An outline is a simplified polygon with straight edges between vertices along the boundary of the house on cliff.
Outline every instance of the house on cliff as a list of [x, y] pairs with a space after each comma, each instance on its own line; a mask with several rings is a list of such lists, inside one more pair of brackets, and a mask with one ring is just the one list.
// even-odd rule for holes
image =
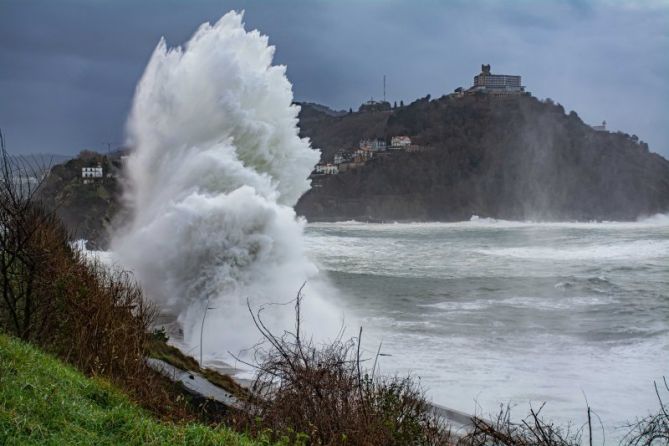
[[334, 164], [337, 165], [343, 164], [351, 161], [352, 155], [350, 152], [346, 152], [346, 151], [341, 150], [335, 154], [334, 157]]
[[326, 163], [328, 164], [317, 164], [315, 167], [315, 172], [316, 174], [325, 175], [334, 175], [339, 173], [339, 171], [338, 166], [335, 165], [331, 163]]
[[395, 136], [391, 138], [390, 150], [405, 150], [411, 146], [411, 138], [407, 136]]
[[99, 164], [95, 167], [82, 167], [81, 176], [84, 184], [88, 184], [101, 179], [104, 177], [103, 170], [102, 166]]
[[385, 140], [381, 139], [362, 139], [359, 143], [359, 149], [373, 152], [386, 151], [386, 144]]

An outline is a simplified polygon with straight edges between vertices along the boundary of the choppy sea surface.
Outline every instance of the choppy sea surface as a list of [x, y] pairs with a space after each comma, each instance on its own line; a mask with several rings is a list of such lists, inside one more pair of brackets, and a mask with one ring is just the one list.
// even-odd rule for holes
[[[416, 374], [434, 402], [467, 412], [485, 415], [497, 412], [500, 403], [516, 405], [512, 414], [521, 419], [530, 407], [546, 402], [543, 414], [561, 423], [572, 421], [577, 428], [586, 420], [586, 400], [602, 421], [607, 441], [618, 438], [626, 431], [619, 426], [658, 408], [653, 381], [669, 375], [669, 216], [658, 216], [634, 223], [528, 223], [476, 219], [458, 223], [374, 224], [352, 222], [309, 224], [305, 232], [310, 256], [339, 290], [346, 308], [359, 318], [367, 334], [377, 342], [382, 341], [380, 364], [385, 373]], [[378, 345], [366, 345], [372, 355]]]

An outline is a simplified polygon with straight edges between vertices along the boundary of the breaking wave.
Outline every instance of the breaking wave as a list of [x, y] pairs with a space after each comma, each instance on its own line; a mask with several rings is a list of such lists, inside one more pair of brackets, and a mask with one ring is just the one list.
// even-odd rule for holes
[[[148, 295], [163, 311], [174, 315], [183, 329], [186, 348], [200, 345], [200, 325], [206, 310], [204, 351], [210, 359], [251, 346], [258, 337], [248, 312], [247, 299], [255, 309], [263, 303], [290, 301], [304, 281], [314, 278], [319, 270], [306, 256], [303, 241], [304, 221], [297, 219], [292, 206], [310, 186], [308, 177], [320, 154], [310, 148], [309, 140], [298, 137], [297, 121], [298, 107], [293, 105], [292, 87], [285, 75], [285, 67], [272, 65], [274, 49], [258, 31], [245, 31], [241, 13], [230, 12], [213, 25], [205, 22], [183, 47], [168, 48], [164, 39], [159, 42], [136, 89], [127, 129], [130, 142], [135, 149], [127, 163], [129, 175], [126, 198], [133, 212], [131, 222], [114, 237], [112, 247], [117, 261], [134, 272]], [[336, 312], [326, 301], [327, 288], [316, 281], [308, 286], [304, 310], [319, 334], [331, 323], [336, 326]], [[266, 315], [269, 325], [279, 329], [291, 327], [292, 306], [274, 306]]]
[[663, 258], [669, 250], [669, 241], [658, 242], [650, 240], [639, 240], [630, 242], [607, 245], [592, 245], [580, 247], [568, 247], [564, 248], [550, 247], [522, 247], [487, 249], [474, 250], [480, 254], [525, 259], [550, 260], [594, 260], [637, 259], [646, 259]]

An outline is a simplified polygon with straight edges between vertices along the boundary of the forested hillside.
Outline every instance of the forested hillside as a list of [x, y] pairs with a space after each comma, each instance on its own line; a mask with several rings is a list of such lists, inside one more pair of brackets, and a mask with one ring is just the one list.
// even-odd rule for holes
[[506, 219], [563, 220], [628, 220], [669, 210], [669, 161], [650, 151], [648, 146], [633, 135], [596, 131], [582, 121], [575, 112], [565, 113], [562, 106], [526, 95], [500, 98], [480, 94], [462, 97], [446, 96], [436, 100], [426, 97], [406, 106], [383, 112], [352, 113], [342, 116], [330, 116], [307, 106], [302, 108], [300, 125], [302, 134], [311, 138], [313, 146], [322, 149], [322, 160], [330, 161], [336, 152], [355, 146], [361, 138], [381, 138], [389, 141], [392, 136], [409, 135], [413, 142], [429, 149], [424, 151], [386, 153], [376, 157], [360, 168], [316, 178], [311, 191], [304, 195], [295, 209], [310, 220], [468, 220], [472, 215]]

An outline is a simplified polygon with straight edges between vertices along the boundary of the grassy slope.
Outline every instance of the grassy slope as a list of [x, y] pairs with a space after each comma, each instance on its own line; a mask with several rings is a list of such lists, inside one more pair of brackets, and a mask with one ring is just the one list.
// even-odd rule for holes
[[258, 444], [243, 436], [226, 429], [213, 429], [199, 424], [176, 425], [157, 421], [132, 403], [120, 392], [102, 380], [87, 378], [72, 368], [30, 346], [0, 334], [0, 445], [50, 444], [55, 445], [93, 445], [144, 444], [253, 445]]

